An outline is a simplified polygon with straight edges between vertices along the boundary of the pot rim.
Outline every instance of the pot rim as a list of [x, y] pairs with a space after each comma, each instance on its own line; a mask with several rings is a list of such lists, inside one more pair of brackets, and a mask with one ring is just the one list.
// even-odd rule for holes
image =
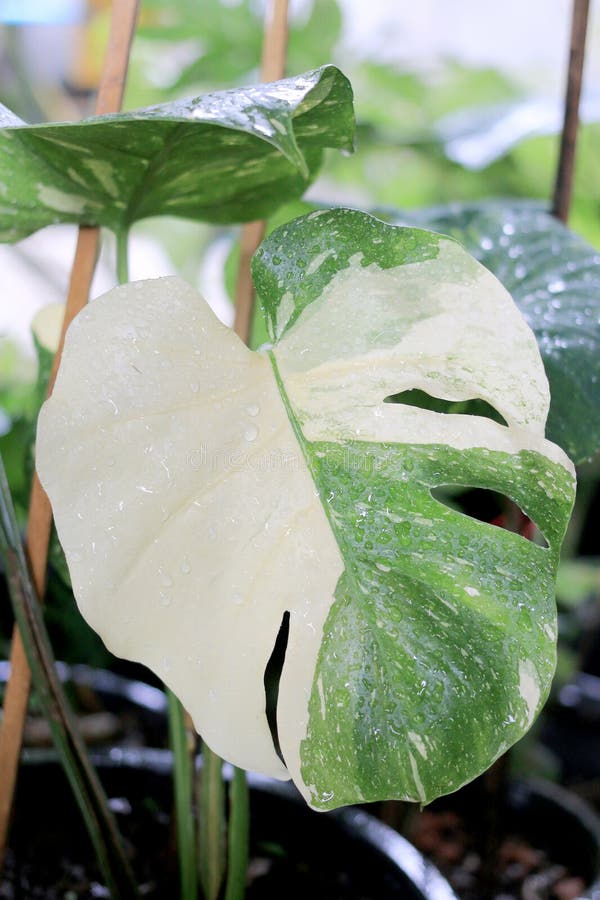
[[[344, 831], [351, 832], [370, 846], [382, 853], [400, 870], [408, 877], [427, 900], [459, 900], [450, 885], [431, 861], [426, 859], [408, 840], [364, 810], [352, 807], [348, 807], [314, 815], [327, 815], [338, 822]], [[170, 750], [146, 748], [122, 748], [96, 749], [91, 755], [94, 765], [118, 768], [133, 766], [147, 767], [160, 774], [172, 775], [172, 754]], [[247, 772], [248, 784], [251, 790], [279, 797], [306, 808], [305, 802], [291, 782], [275, 780], [254, 772]], [[233, 767], [226, 763], [223, 771], [226, 779], [231, 779]], [[30, 753], [27, 757], [40, 759], [40, 752]], [[197, 766], [201, 765], [200, 755], [197, 759]]]
[[[154, 713], [167, 715], [167, 699], [164, 691], [142, 681], [119, 675], [107, 669], [81, 664], [70, 664], [60, 661], [56, 661], [56, 671], [61, 682], [66, 683], [71, 682], [97, 690], [107, 695], [124, 698], [136, 706]], [[10, 660], [0, 660], [0, 685], [7, 683], [10, 675]]]

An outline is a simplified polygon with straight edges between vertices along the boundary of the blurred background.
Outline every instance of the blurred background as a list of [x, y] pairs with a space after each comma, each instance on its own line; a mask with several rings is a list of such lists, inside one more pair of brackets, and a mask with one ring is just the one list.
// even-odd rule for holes
[[[571, 9], [570, 0], [482, 3], [472, 0], [423, 0], [418, 4], [395, 4], [385, 0], [292, 0], [288, 74], [295, 74], [328, 62], [336, 62], [353, 82], [358, 123], [357, 153], [348, 159], [331, 152], [321, 176], [308, 195], [320, 202], [376, 207], [411, 208], [479, 198], [506, 196], [550, 198], [557, 155], [557, 135], [561, 122]], [[265, 0], [142, 0], [139, 27], [133, 47], [125, 110], [257, 81]], [[0, 0], [0, 100], [27, 122], [75, 120], [92, 114], [108, 27], [110, 0]], [[63, 299], [76, 229], [55, 227], [30, 238], [17, 247], [0, 246], [0, 266], [5, 291], [0, 303], [0, 361], [21, 352], [31, 358], [30, 321], [38, 306]], [[214, 228], [163, 219], [137, 226], [132, 247], [132, 278], [149, 277], [177, 270], [197, 284], [224, 319], [231, 320], [231, 305], [218, 275], [227, 243], [218, 241], [208, 257], [203, 251], [219, 237]], [[575, 189], [571, 226], [600, 247], [600, 1], [592, 0]], [[113, 285], [110, 239], [93, 290], [98, 294]]]

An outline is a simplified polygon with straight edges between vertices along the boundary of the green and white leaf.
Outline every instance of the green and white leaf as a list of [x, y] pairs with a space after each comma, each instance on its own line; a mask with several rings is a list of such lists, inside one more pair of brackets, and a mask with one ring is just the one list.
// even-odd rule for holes
[[95, 117], [76, 123], [25, 124], [0, 105], [0, 241], [16, 241], [45, 226], [58, 222], [105, 226], [117, 232], [146, 217], [165, 214], [218, 223], [249, 221], [267, 216], [283, 202], [301, 195], [317, 172], [325, 146], [351, 150], [354, 129], [351, 86], [343, 74], [333, 66], [325, 66], [296, 77], [257, 86], [213, 93], [188, 101], [177, 101], [133, 112]]
[[552, 397], [547, 427], [548, 437], [562, 446], [576, 463], [593, 456], [600, 447], [600, 252], [537, 205], [528, 202], [506, 201], [489, 201], [483, 203], [459, 204], [423, 210], [409, 216], [414, 223], [451, 235], [461, 241], [467, 249], [498, 277], [509, 291], [536, 336], [550, 385]]
[[[251, 352], [214, 317], [203, 299], [174, 277], [124, 286], [93, 302], [71, 325], [53, 397], [40, 414], [37, 468], [51, 499], [80, 609], [115, 653], [151, 666], [179, 696], [211, 748], [235, 764], [294, 781], [315, 809], [393, 796], [426, 802], [476, 776], [528, 729], [547, 695], [555, 661], [556, 625], [553, 588], [560, 544], [575, 494], [573, 468], [563, 451], [543, 438], [549, 391], [535, 340], [504, 288], [453, 240], [417, 229], [395, 228], [356, 211], [312, 213], [273, 232], [255, 258], [254, 275], [274, 341], [270, 352]], [[434, 487], [469, 484], [506, 493], [538, 524], [548, 548], [452, 510], [431, 495]], [[504, 417], [506, 426], [484, 417], [443, 414], [384, 400], [414, 387], [448, 400], [483, 398]], [[264, 674], [285, 612], [290, 616], [289, 638], [279, 688], [277, 723], [284, 765], [276, 754], [265, 713]]]

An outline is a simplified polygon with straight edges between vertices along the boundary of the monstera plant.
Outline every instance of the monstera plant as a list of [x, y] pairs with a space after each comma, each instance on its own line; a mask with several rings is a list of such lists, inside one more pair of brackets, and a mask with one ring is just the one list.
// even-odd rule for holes
[[[253, 275], [271, 341], [255, 352], [216, 319], [204, 299], [178, 277], [124, 284], [90, 304], [70, 326], [56, 385], [39, 418], [36, 465], [52, 504], [76, 599], [84, 615], [114, 653], [150, 666], [181, 700], [209, 748], [236, 765], [294, 781], [310, 805], [322, 811], [358, 801], [397, 797], [424, 803], [458, 787], [485, 769], [529, 728], [547, 696], [555, 662], [554, 578], [575, 491], [574, 469], [562, 446], [578, 461], [593, 452], [600, 434], [579, 421], [596, 417], [598, 257], [564, 235], [544, 213], [443, 210], [414, 213], [412, 225], [390, 225], [357, 210], [317, 210], [272, 232], [254, 256]], [[165, 213], [222, 224], [263, 217], [302, 193], [316, 174], [325, 148], [353, 148], [351, 87], [337, 68], [326, 66], [296, 78], [84, 122], [29, 125], [0, 108], [0, 239], [12, 242], [55, 222], [109, 227], [118, 237], [120, 281], [127, 282], [127, 232], [143, 217]], [[452, 492], [466, 487], [497, 493], [535, 524], [535, 540], [471, 517], [454, 505]], [[481, 257], [501, 281], [465, 250], [455, 236]], [[518, 274], [533, 246], [546, 248]], [[543, 358], [554, 389], [552, 408]]]
[[[236, 765], [294, 780], [312, 807], [326, 809], [357, 801], [399, 797], [424, 802], [455, 789], [487, 767], [529, 728], [546, 697], [554, 668], [556, 631], [553, 590], [559, 550], [574, 498], [574, 468], [562, 450], [543, 437], [549, 402], [548, 386], [535, 338], [501, 283], [452, 239], [418, 229], [389, 226], [358, 211], [321, 211], [288, 223], [265, 240], [254, 261], [254, 277], [272, 337], [271, 348], [252, 353], [213, 314], [203, 299], [177, 277], [122, 286], [95, 302], [72, 323], [56, 388], [39, 419], [37, 459], [40, 476], [50, 498], [81, 610], [115, 653], [151, 666], [179, 696], [209, 746]], [[459, 484], [503, 492], [537, 524], [542, 537], [539, 544], [452, 510], [436, 491]], [[265, 707], [265, 671], [283, 624], [289, 632], [278, 688], [276, 736], [269, 727]], [[445, 401], [485, 401], [493, 416], [437, 412], [402, 402], [403, 393], [416, 390]]]

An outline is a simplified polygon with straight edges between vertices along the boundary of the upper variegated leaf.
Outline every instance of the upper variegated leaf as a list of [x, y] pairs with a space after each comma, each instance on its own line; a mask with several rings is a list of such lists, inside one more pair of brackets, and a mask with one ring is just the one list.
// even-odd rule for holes
[[[125, 286], [94, 302], [71, 326], [56, 387], [39, 420], [37, 467], [50, 497], [81, 610], [116, 653], [148, 663], [177, 692], [209, 745], [231, 762], [281, 777], [291, 775], [309, 802], [318, 809], [390, 796], [425, 801], [456, 788], [483, 770], [529, 727], [547, 695], [555, 659], [554, 575], [574, 492], [573, 467], [560, 449], [543, 438], [549, 393], [535, 338], [500, 283], [451, 239], [423, 231], [391, 227], [356, 211], [340, 210], [308, 215], [273, 232], [257, 255], [253, 272], [275, 342], [270, 350], [254, 354], [216, 320], [202, 299], [176, 278]], [[469, 485], [503, 493], [537, 523], [547, 547], [450, 509], [438, 491]], [[265, 713], [265, 672], [286, 613], [290, 624], [277, 704], [278, 758]], [[481, 416], [442, 413], [397, 401], [414, 389], [445, 401], [484, 400], [507, 424]]]
[[187, 101], [177, 101], [133, 112], [95, 117], [76, 123], [26, 125], [0, 106], [0, 241], [16, 241], [42, 227], [58, 222], [106, 226], [117, 232], [145, 217], [166, 214], [219, 223], [250, 221], [270, 214], [280, 203], [301, 195], [317, 171], [324, 147], [352, 148], [353, 134], [352, 90], [345, 76], [331, 65], [295, 77], [257, 86], [219, 92]]

